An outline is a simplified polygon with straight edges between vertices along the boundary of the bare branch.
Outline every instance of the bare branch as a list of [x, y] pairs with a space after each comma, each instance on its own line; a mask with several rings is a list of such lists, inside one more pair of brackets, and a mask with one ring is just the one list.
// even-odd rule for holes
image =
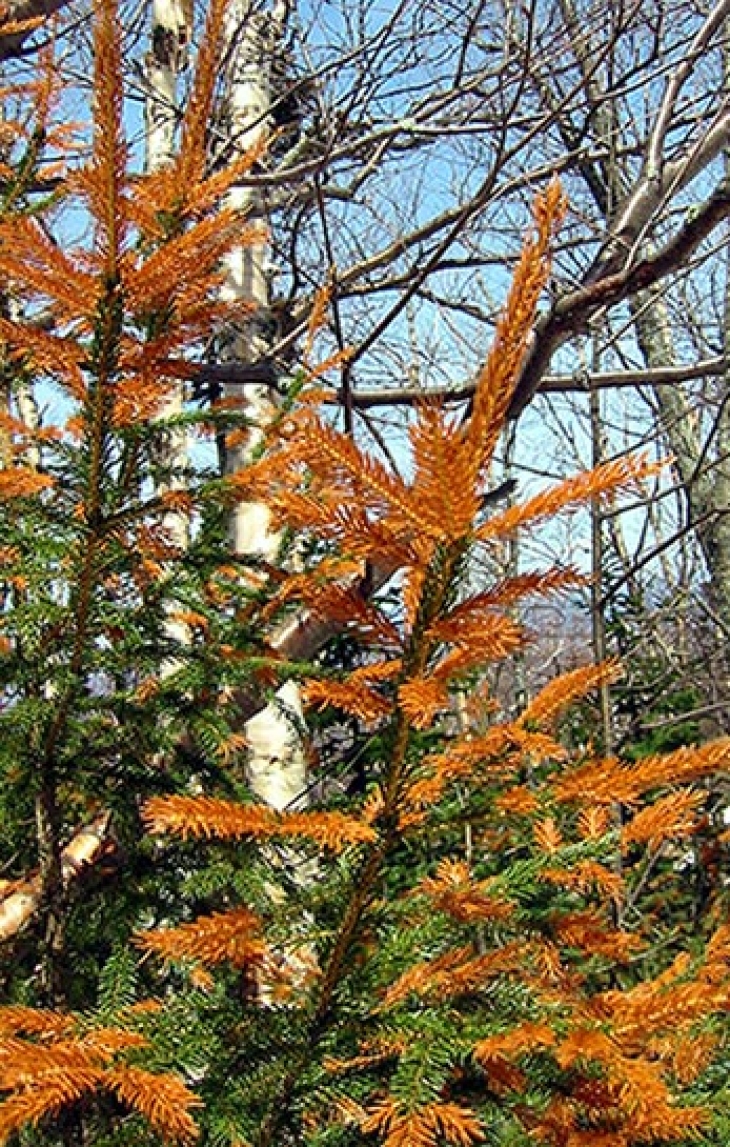
[[[68, 6], [71, 0], [11, 0], [3, 9], [4, 23], [11, 25], [39, 20], [43, 21]], [[22, 55], [26, 40], [36, 29], [32, 26], [4, 36], [0, 28], [0, 62]]]
[[[538, 393], [588, 393], [593, 390], [627, 388], [647, 385], [656, 386], [673, 386], [701, 378], [722, 376], [727, 368], [726, 358], [720, 356], [687, 365], [663, 368], [597, 372], [580, 371], [563, 375], [546, 375], [539, 384]], [[411, 406], [423, 401], [436, 400], [454, 403], [466, 401], [473, 395], [476, 383], [472, 381], [461, 386], [449, 387], [422, 387], [358, 389], [353, 392], [352, 400], [355, 408], [362, 410], [388, 406]], [[342, 401], [338, 391], [333, 390], [330, 402], [334, 404]]]
[[682, 267], [719, 223], [730, 216], [730, 182], [723, 180], [708, 199], [685, 224], [656, 254], [642, 259], [613, 274], [606, 274], [596, 281], [589, 279], [585, 286], [560, 298], [549, 312], [539, 322], [511, 403], [510, 417], [517, 417], [536, 393], [553, 354], [570, 336], [585, 328], [589, 320], [600, 310], [612, 306], [653, 285]]

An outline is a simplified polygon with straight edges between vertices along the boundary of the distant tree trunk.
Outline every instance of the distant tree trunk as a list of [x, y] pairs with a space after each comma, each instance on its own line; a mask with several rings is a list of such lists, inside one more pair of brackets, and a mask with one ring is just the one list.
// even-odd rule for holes
[[[709, 603], [713, 613], [721, 649], [727, 650], [730, 639], [730, 456], [730, 377], [726, 374], [712, 434], [715, 443], [709, 450], [700, 433], [698, 419], [682, 386], [658, 386], [653, 389], [664, 433], [672, 451], [677, 473], [685, 489], [690, 516], [704, 559], [708, 575]], [[646, 364], [649, 368], [673, 366], [677, 361], [665, 302], [657, 293], [637, 299], [632, 308], [639, 345]], [[726, 652], [720, 657], [721, 681], [715, 676], [721, 699], [730, 699], [728, 678], [730, 655]], [[730, 292], [726, 292], [725, 354], [730, 353]]]
[[[595, 498], [591, 504], [591, 615], [592, 642], [595, 660], [600, 663], [606, 661], [608, 654], [606, 620], [603, 603], [605, 573], [604, 519], [600, 501]], [[600, 394], [593, 389], [589, 397], [589, 411], [592, 449], [591, 464], [595, 468], [605, 461], [605, 430], [602, 418]], [[603, 680], [599, 690], [602, 728], [602, 750], [606, 756], [612, 755], [614, 743], [611, 694], [609, 683]], [[598, 369], [598, 339], [594, 333], [593, 370]]]

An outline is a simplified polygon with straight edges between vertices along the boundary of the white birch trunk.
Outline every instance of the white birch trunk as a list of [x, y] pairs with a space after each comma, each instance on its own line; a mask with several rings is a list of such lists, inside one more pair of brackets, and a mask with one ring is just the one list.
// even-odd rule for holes
[[146, 59], [147, 100], [145, 105], [147, 165], [149, 171], [159, 170], [175, 158], [175, 135], [178, 89], [178, 78], [187, 65], [187, 52], [192, 30], [192, 13], [190, 4], [179, 0], [153, 0], [151, 47]]
[[[231, 52], [228, 104], [230, 142], [238, 155], [257, 145], [270, 129], [269, 111], [272, 99], [270, 72], [271, 57], [278, 47], [288, 12], [287, 4], [276, 4], [270, 14], [253, 13], [247, 0], [233, 0], [228, 10], [228, 40]], [[273, 808], [282, 809], [301, 801], [306, 788], [306, 763], [295, 725], [303, 717], [298, 688], [290, 682], [277, 691], [278, 704], [271, 704], [247, 721], [243, 730], [247, 739], [249, 781], [254, 792]], [[270, 348], [264, 333], [269, 307], [269, 283], [266, 273], [268, 246], [265, 240], [266, 211], [259, 195], [248, 188], [238, 187], [230, 192], [230, 202], [245, 213], [252, 224], [261, 223], [262, 241], [236, 248], [227, 261], [226, 298], [248, 300], [255, 308], [250, 318], [231, 331], [223, 353], [233, 361], [255, 363], [265, 356]], [[281, 536], [272, 529], [268, 506], [257, 503], [238, 504], [231, 515], [230, 534], [233, 551], [242, 555], [259, 555], [273, 562], [281, 549]], [[223, 385], [224, 399], [241, 401], [244, 414], [252, 425], [245, 442], [228, 450], [226, 465], [231, 474], [243, 468], [261, 439], [261, 428], [272, 418], [276, 400], [267, 385], [247, 385], [242, 395], [241, 386]]]
[[[187, 53], [192, 31], [192, 6], [189, 0], [153, 0], [151, 47], [146, 59], [147, 97], [145, 111], [147, 169], [152, 173], [174, 160], [178, 86], [178, 79], [187, 64]], [[187, 434], [183, 428], [168, 428], [162, 435], [157, 451], [157, 460], [165, 476], [157, 482], [158, 493], [184, 488], [188, 449]], [[164, 515], [162, 523], [167, 542], [180, 551], [186, 549], [189, 542], [189, 525], [187, 513], [172, 510]], [[181, 413], [184, 407], [184, 383], [176, 382], [169, 386], [168, 396], [159, 414], [162, 420], [173, 418]], [[171, 617], [166, 622], [167, 635], [177, 642], [186, 643], [189, 639], [187, 628]], [[177, 665], [172, 661], [162, 668], [163, 673], [173, 672]]]

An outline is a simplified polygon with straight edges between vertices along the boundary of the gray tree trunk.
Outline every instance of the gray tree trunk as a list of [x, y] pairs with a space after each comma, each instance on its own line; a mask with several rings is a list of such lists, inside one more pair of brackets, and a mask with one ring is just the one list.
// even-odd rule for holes
[[[730, 377], [726, 374], [712, 435], [715, 443], [710, 449], [700, 434], [699, 419], [691, 405], [686, 391], [680, 386], [658, 386], [653, 388], [664, 434], [673, 454], [676, 471], [685, 489], [690, 517], [701, 549], [708, 575], [709, 601], [720, 647], [726, 651], [720, 659], [721, 679], [716, 681], [720, 699], [730, 698], [730, 530], [730, 394]], [[638, 342], [646, 365], [651, 368], [675, 366], [677, 361], [665, 302], [657, 293], [637, 299], [632, 308]], [[726, 295], [725, 354], [730, 353], [730, 289]]]

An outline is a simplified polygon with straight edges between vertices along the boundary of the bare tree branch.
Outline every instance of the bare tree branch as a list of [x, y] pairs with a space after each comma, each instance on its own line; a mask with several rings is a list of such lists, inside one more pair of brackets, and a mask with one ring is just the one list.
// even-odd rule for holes
[[[598, 372], [581, 371], [563, 375], [546, 375], [539, 384], [538, 394], [589, 393], [593, 390], [631, 388], [642, 386], [675, 386], [682, 383], [712, 376], [721, 377], [727, 369], [726, 358], [720, 356], [691, 364], [675, 367]], [[360, 389], [353, 392], [352, 400], [355, 408], [364, 410], [381, 407], [411, 406], [423, 401], [436, 400], [456, 403], [466, 401], [473, 395], [476, 383], [472, 381], [460, 387], [411, 387]], [[341, 402], [339, 391], [333, 390], [330, 402], [334, 404]], [[246, 382], [242, 374], [241, 382]]]
[[3, 23], [9, 26], [29, 22], [30, 27], [4, 35], [0, 26], [0, 63], [22, 54], [28, 37], [36, 30], [33, 21], [43, 21], [68, 6], [71, 0], [11, 0], [4, 6]]
[[657, 283], [683, 266], [718, 224], [730, 216], [730, 182], [723, 180], [714, 192], [686, 223], [684, 227], [655, 254], [631, 263], [622, 270], [601, 276], [596, 282], [590, 279], [585, 286], [560, 298], [549, 313], [538, 322], [535, 334], [511, 402], [510, 417], [517, 417], [527, 405], [539, 388], [542, 378], [555, 351], [572, 335], [584, 329], [589, 321], [598, 311], [612, 306]]

